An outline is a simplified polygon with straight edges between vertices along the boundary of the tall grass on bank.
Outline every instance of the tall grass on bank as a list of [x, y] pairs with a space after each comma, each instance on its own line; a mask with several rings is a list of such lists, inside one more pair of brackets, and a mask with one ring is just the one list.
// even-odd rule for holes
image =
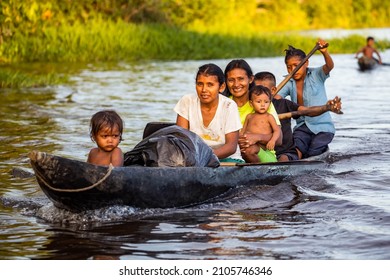
[[[3, 64], [0, 69], [0, 87], [29, 87], [51, 85], [68, 81], [63, 76], [55, 71], [44, 71], [37, 74], [35, 70], [22, 69], [18, 66], [24, 63], [38, 62], [45, 63], [69, 63], [76, 62], [80, 63], [154, 60], [193, 60], [283, 56], [284, 50], [289, 44], [309, 52], [314, 46], [317, 38], [304, 36], [293, 32], [288, 33], [246, 34], [242, 37], [207, 33], [206, 34], [174, 28], [159, 24], [148, 25], [142, 24], [138, 25], [126, 23], [122, 21], [115, 22], [111, 21], [96, 20], [86, 25], [82, 24], [67, 25], [56, 28], [51, 27], [44, 29], [40, 35], [27, 37], [17, 33], [9, 40], [0, 44], [0, 60]], [[365, 44], [365, 38], [357, 35], [329, 40], [331, 53], [354, 53]], [[379, 50], [390, 48], [390, 41], [378, 41], [377, 46]], [[4, 64], [14, 66], [9, 68], [3, 66]]]
[[[95, 21], [85, 25], [79, 24], [44, 29], [40, 36], [30, 37], [22, 37], [16, 33], [13, 39], [0, 45], [0, 61], [11, 62], [83, 62], [108, 61], [165, 60], [187, 60], [228, 58], [241, 57], [262, 57], [283, 55], [283, 50], [290, 44], [305, 50], [311, 49], [314, 45], [316, 38], [299, 35], [298, 33], [257, 34], [241, 37], [213, 34], [203, 34], [160, 25], [141, 25], [131, 24], [120, 21], [116, 22], [108, 21]], [[333, 53], [352, 53], [365, 44], [365, 38], [356, 35], [350, 37], [329, 40]], [[390, 42], [384, 42], [383, 47], [390, 47]]]
[[65, 76], [61, 76], [57, 73], [51, 72], [53, 73], [39, 74], [11, 69], [6, 69], [2, 68], [4, 69], [0, 69], [0, 88], [23, 88], [40, 87], [44, 87], [50, 85], [57, 85], [63, 83], [68, 82], [68, 78]]

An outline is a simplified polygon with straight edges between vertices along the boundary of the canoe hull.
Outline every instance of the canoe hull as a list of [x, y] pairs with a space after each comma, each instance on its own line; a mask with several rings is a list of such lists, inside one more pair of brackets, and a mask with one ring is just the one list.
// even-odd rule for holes
[[358, 60], [358, 64], [361, 71], [371, 70], [375, 68], [378, 64], [376, 60], [375, 59], [362, 56]]
[[43, 191], [53, 202], [55, 206], [73, 211], [79, 211], [99, 208], [112, 205], [127, 205], [142, 208], [159, 208], [182, 207], [203, 203], [224, 193], [233, 188], [243, 186], [247, 187], [254, 186], [278, 184], [287, 177], [306, 173], [311, 170], [317, 170], [323, 168], [325, 162], [319, 161], [304, 161], [279, 165], [273, 164], [269, 165], [265, 164], [246, 166], [222, 166], [217, 168], [203, 167], [147, 167], [133, 166], [109, 168], [39, 152], [30, 152], [30, 159], [39, 185]]

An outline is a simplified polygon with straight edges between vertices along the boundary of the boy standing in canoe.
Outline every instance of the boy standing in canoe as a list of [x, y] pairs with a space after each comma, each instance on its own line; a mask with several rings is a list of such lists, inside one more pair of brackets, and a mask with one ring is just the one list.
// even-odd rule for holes
[[[327, 43], [323, 40], [319, 40], [320, 51], [324, 57], [325, 63], [323, 66], [314, 68], [308, 67], [308, 59], [303, 65], [279, 92], [275, 98], [285, 97], [290, 96], [292, 101], [301, 106], [318, 106], [327, 103], [327, 97], [325, 87], [325, 82], [334, 66], [333, 61], [327, 50]], [[329, 112], [316, 117], [302, 116], [297, 119], [297, 124], [294, 130], [294, 140], [297, 150], [299, 158], [305, 158], [321, 154], [328, 149], [328, 145], [333, 139], [335, 132], [335, 128]], [[290, 46], [286, 51], [285, 62], [288, 73], [292, 72], [306, 56], [305, 52]]]

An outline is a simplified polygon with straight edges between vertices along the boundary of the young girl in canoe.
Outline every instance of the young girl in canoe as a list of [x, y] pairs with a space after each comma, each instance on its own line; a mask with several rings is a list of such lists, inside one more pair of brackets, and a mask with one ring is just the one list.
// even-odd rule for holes
[[[290, 96], [292, 101], [296, 103], [300, 106], [319, 106], [327, 103], [327, 97], [325, 87], [325, 82], [334, 66], [333, 60], [329, 54], [326, 45], [328, 44], [323, 40], [319, 40], [318, 43], [321, 48], [320, 51], [324, 57], [325, 63], [323, 66], [315, 68], [308, 68], [308, 61], [304, 64], [278, 93], [282, 98]], [[333, 139], [335, 132], [335, 128], [329, 112], [316, 117], [302, 116], [298, 119], [294, 131], [294, 140], [297, 150], [299, 158], [305, 158], [321, 154], [328, 149], [328, 145]], [[295, 69], [306, 56], [305, 52], [290, 46], [286, 51], [285, 62], [289, 74]]]
[[102, 165], [107, 166], [111, 164], [114, 166], [123, 166], [123, 154], [121, 150], [118, 146], [122, 140], [123, 126], [123, 122], [120, 116], [115, 111], [109, 110], [104, 110], [96, 113], [92, 116], [90, 123], [90, 136], [93, 142], [96, 142], [97, 147], [90, 150], [88, 157], [87, 162], [97, 165]]
[[264, 145], [257, 143], [252, 145], [247, 148], [241, 150], [244, 160], [247, 162], [255, 163], [260, 162], [277, 162], [275, 151], [275, 144], [281, 133], [281, 129], [277, 124], [274, 117], [267, 112], [271, 104], [272, 96], [271, 91], [267, 88], [263, 86], [253, 86], [249, 92], [249, 97], [250, 103], [255, 112], [247, 115], [243, 126], [242, 133], [268, 134], [272, 134], [271, 139]]
[[197, 94], [192, 94], [183, 96], [176, 105], [174, 110], [177, 114], [176, 124], [197, 134], [212, 148], [215, 155], [223, 162], [243, 162], [238, 145], [239, 130], [242, 126], [240, 120], [236, 103], [230, 99], [220, 94], [225, 90], [225, 81], [223, 72], [217, 65], [209, 63], [200, 67], [196, 75], [196, 90]]

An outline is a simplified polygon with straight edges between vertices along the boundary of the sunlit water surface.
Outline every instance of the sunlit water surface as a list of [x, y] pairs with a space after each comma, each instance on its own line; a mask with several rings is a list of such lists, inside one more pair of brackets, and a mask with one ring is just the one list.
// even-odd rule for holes
[[[173, 107], [182, 95], [194, 92], [195, 74], [199, 66], [210, 61], [150, 62], [135, 64], [97, 64], [85, 66], [72, 76], [73, 85], [52, 88], [24, 90], [2, 90], [0, 110], [0, 259], [87, 259], [108, 258], [131, 259], [372, 259], [390, 259], [390, 126], [389, 122], [390, 94], [390, 66], [382, 66], [370, 72], [359, 72], [353, 55], [333, 55], [336, 66], [326, 84], [329, 99], [337, 95], [342, 97], [344, 115], [332, 115], [338, 132], [330, 147], [330, 152], [325, 169], [306, 176], [291, 178], [276, 186], [263, 186], [260, 181], [257, 188], [239, 188], [217, 202], [184, 209], [137, 209], [130, 206], [116, 206], [77, 214], [55, 208], [40, 190], [34, 178], [23, 178], [21, 171], [32, 172], [26, 154], [32, 150], [39, 150], [70, 158], [85, 160], [88, 152], [94, 145], [88, 135], [89, 118], [99, 109], [114, 109], [125, 119], [125, 133], [121, 148], [126, 152], [140, 141], [145, 124], [152, 121], [175, 121]], [[247, 59], [255, 72], [265, 70], [273, 72], [280, 82], [286, 72], [282, 57]], [[312, 66], [323, 65], [322, 55], [315, 55], [309, 60]], [[223, 68], [231, 60], [214, 60]], [[383, 61], [390, 61], [390, 50], [383, 54]], [[15, 167], [19, 173], [11, 174]]]

